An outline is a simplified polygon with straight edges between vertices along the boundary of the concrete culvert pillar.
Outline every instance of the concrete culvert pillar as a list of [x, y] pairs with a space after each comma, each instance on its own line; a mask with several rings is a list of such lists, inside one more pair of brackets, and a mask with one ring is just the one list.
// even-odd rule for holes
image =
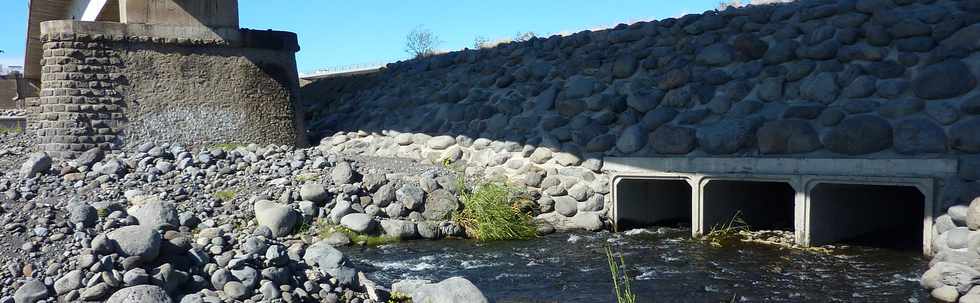
[[728, 223], [737, 213], [747, 223], [752, 230], [779, 230], [794, 231], [796, 190], [788, 183], [777, 181], [710, 180], [703, 185], [701, 206], [702, 218], [700, 231], [707, 234], [714, 226]]
[[637, 177], [635, 178], [621, 178], [616, 181], [615, 211], [616, 215], [616, 223], [619, 230], [650, 226], [690, 226], [692, 216], [692, 186], [684, 179], [657, 179]]
[[925, 196], [913, 186], [821, 183], [813, 187], [809, 193], [809, 229], [810, 245], [822, 245], [836, 243], [844, 243], [885, 248], [915, 250], [922, 249], [925, 212]]

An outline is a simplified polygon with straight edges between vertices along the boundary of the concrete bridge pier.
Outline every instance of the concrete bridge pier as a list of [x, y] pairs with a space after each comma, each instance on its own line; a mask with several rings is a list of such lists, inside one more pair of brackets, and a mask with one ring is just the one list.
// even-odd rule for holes
[[902, 249], [922, 249], [924, 254], [931, 254], [932, 220], [938, 192], [936, 180], [956, 172], [957, 161], [944, 159], [782, 159], [716, 158], [608, 158], [604, 168], [612, 173], [613, 219], [618, 229], [689, 222], [693, 236], [703, 235], [713, 228], [729, 223], [737, 214], [754, 230], [776, 230], [793, 231], [796, 243], [805, 246], [844, 243]]

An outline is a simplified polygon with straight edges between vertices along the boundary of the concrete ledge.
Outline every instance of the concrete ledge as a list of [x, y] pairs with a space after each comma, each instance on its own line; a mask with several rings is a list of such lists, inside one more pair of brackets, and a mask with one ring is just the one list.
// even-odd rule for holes
[[41, 40], [44, 41], [46, 37], [57, 40], [62, 35], [86, 35], [92, 40], [106, 40], [117, 41], [132, 40], [136, 38], [150, 38], [152, 41], [134, 41], [138, 42], [150, 42], [174, 44], [190, 43], [213, 44], [218, 44], [236, 47], [269, 49], [291, 51], [295, 52], [299, 50], [298, 42], [296, 34], [291, 32], [266, 30], [265, 31], [233, 28], [212, 28], [200, 26], [181, 26], [173, 25], [129, 24], [110, 22], [89, 22], [69, 20], [56, 20], [41, 22]]
[[735, 158], [701, 157], [691, 158], [681, 157], [647, 158], [610, 157], [604, 159], [603, 171], [627, 173], [669, 173], [673, 172], [688, 173], [726, 173], [793, 175], [871, 176], [876, 177], [944, 177], [957, 174], [958, 163], [956, 159], [861, 159], [839, 158]]

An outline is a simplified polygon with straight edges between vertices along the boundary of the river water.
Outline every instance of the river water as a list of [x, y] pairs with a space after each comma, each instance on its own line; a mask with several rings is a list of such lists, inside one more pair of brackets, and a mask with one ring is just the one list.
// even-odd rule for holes
[[478, 286], [486, 296], [498, 302], [616, 302], [605, 252], [607, 246], [623, 255], [639, 302], [733, 302], [787, 302], [927, 302], [928, 293], [918, 285], [918, 277], [927, 268], [928, 260], [914, 251], [904, 252], [853, 246], [830, 254], [780, 248], [766, 245], [745, 243], [716, 247], [690, 239], [689, 229], [651, 228], [619, 233], [554, 234], [533, 240], [480, 243], [467, 240], [427, 241], [408, 241], [377, 247], [350, 247], [344, 252], [376, 281], [384, 285], [403, 279], [427, 279], [436, 281], [455, 276], [463, 276]]

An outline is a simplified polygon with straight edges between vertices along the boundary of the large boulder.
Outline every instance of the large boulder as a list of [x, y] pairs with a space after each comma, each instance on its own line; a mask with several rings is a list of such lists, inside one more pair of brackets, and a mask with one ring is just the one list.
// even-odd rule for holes
[[31, 279], [25, 283], [14, 292], [14, 303], [33, 303], [42, 301], [50, 297], [48, 290], [45, 284], [39, 280]]
[[52, 159], [45, 153], [41, 152], [39, 153], [34, 153], [30, 154], [27, 160], [22, 164], [19, 172], [21, 177], [26, 178], [31, 177], [37, 174], [46, 172], [51, 169], [52, 163]]
[[949, 262], [937, 262], [928, 270], [924, 273], [920, 279], [920, 284], [924, 287], [931, 290], [947, 286], [951, 286], [957, 289], [958, 292], [965, 293], [973, 286], [974, 281], [980, 276], [980, 272], [968, 266]]
[[802, 81], [800, 87], [800, 96], [808, 100], [815, 101], [825, 104], [828, 104], [834, 101], [837, 97], [840, 90], [833, 73], [827, 72], [817, 74]]
[[778, 120], [768, 122], [758, 129], [757, 136], [759, 151], [764, 154], [780, 154], [803, 153], [814, 151], [822, 147], [818, 134], [808, 121], [802, 120]]
[[112, 294], [106, 301], [106, 303], [127, 303], [131, 302], [150, 303], [172, 303], [172, 300], [164, 289], [155, 285], [138, 285], [121, 289]]
[[412, 210], [416, 210], [423, 205], [425, 194], [423, 190], [419, 187], [415, 185], [409, 184], [405, 184], [395, 192], [396, 200], [404, 205], [407, 209]]
[[342, 217], [340, 221], [341, 225], [349, 229], [358, 233], [368, 233], [372, 232], [375, 227], [375, 223], [374, 219], [370, 215], [362, 213], [352, 213], [346, 215]]
[[142, 262], [152, 261], [156, 259], [159, 254], [162, 240], [162, 236], [152, 227], [145, 225], [132, 225], [119, 228], [105, 235], [114, 245], [115, 251], [124, 257], [137, 256]]
[[884, 150], [892, 146], [893, 140], [893, 134], [891, 126], [887, 121], [879, 117], [871, 115], [860, 115], [847, 118], [833, 128], [828, 131], [822, 136], [821, 140], [825, 147], [831, 151], [847, 155], [860, 155], [872, 153]]
[[564, 88], [564, 97], [567, 99], [576, 99], [591, 96], [595, 87], [598, 83], [596, 79], [592, 77], [580, 76], [576, 75], [569, 78], [566, 82]]
[[347, 266], [347, 260], [343, 253], [338, 250], [325, 240], [322, 240], [307, 248], [303, 256], [303, 261], [308, 265], [317, 268], [321, 273], [337, 279], [340, 284], [346, 286], [353, 285], [356, 281], [356, 270]]
[[255, 217], [258, 225], [268, 227], [272, 232], [274, 237], [279, 237], [288, 235], [299, 220], [300, 216], [292, 207], [267, 200], [258, 200], [254, 205]]
[[654, 150], [658, 153], [663, 154], [686, 154], [692, 151], [697, 145], [696, 131], [692, 128], [666, 125], [660, 127], [651, 134], [650, 141]]
[[648, 133], [640, 124], [629, 127], [625, 129], [616, 142], [616, 146], [619, 151], [625, 154], [630, 154], [643, 148], [646, 144]]
[[421, 215], [426, 219], [436, 221], [449, 219], [453, 213], [457, 211], [459, 207], [459, 203], [455, 195], [444, 189], [439, 189], [430, 193], [425, 203], [425, 208]]
[[894, 148], [897, 153], [905, 154], [941, 153], [946, 152], [947, 137], [943, 129], [930, 120], [922, 118], [914, 118], [898, 122], [894, 131]]
[[459, 277], [452, 277], [437, 283], [418, 285], [411, 293], [413, 302], [440, 303], [484, 303], [489, 302], [479, 289], [467, 279]]
[[397, 239], [413, 239], [419, 237], [415, 223], [410, 221], [405, 220], [387, 219], [380, 220], [380, 225], [385, 235]]
[[953, 124], [948, 130], [949, 136], [949, 144], [951, 148], [964, 152], [971, 153], [980, 153], [980, 130], [980, 117], [973, 117]]
[[155, 228], [168, 225], [173, 226], [179, 226], [180, 223], [176, 207], [173, 203], [161, 200], [158, 196], [142, 196], [129, 199], [135, 203], [126, 210], [128, 214], [136, 218], [139, 224]]
[[741, 148], [751, 144], [754, 140], [755, 133], [759, 123], [753, 120], [743, 120], [725, 120], [709, 126], [701, 128], [697, 131], [697, 136], [698, 144], [706, 153], [717, 155], [734, 153]]
[[304, 184], [300, 189], [300, 196], [302, 200], [315, 202], [316, 203], [321, 203], [326, 202], [329, 197], [329, 194], [324, 186], [320, 184]]
[[913, 90], [916, 96], [925, 99], [943, 99], [950, 98], [962, 95], [973, 89], [977, 84], [977, 80], [968, 66], [961, 61], [957, 60], [948, 60], [928, 66], [916, 73], [913, 79]]
[[553, 197], [555, 211], [559, 214], [566, 217], [570, 217], [575, 215], [578, 211], [577, 202], [574, 198], [567, 196], [559, 196], [557, 197]]
[[723, 66], [733, 62], [735, 55], [735, 49], [729, 45], [724, 43], [716, 43], [700, 50], [697, 54], [695, 60], [699, 63], [714, 66]]
[[968, 207], [966, 216], [965, 220], [968, 227], [972, 230], [980, 230], [980, 196], [972, 200]]
[[333, 183], [339, 185], [348, 184], [352, 182], [354, 176], [354, 172], [349, 162], [344, 161], [340, 161], [331, 171], [331, 179]]

